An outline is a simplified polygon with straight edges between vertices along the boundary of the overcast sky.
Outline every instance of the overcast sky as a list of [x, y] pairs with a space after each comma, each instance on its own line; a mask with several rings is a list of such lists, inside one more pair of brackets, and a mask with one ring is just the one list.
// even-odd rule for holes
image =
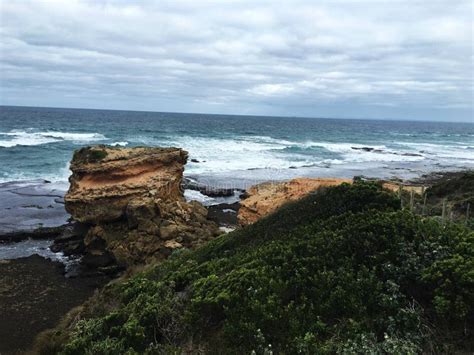
[[389, 118], [457, 121], [473, 121], [473, 6], [471, 0], [381, 1], [315, 1], [311, 0], [275, 1], [97, 1], [41, 1], [1, 0], [0, 46], [1, 104], [10, 105], [99, 108], [162, 111], [354, 118]]

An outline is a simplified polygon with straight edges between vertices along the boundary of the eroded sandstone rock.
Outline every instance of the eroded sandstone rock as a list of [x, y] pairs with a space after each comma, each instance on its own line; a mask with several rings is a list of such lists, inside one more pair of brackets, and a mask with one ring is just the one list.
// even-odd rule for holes
[[169, 200], [175, 200], [182, 197], [182, 192], [180, 187], [182, 175], [188, 154], [184, 150], [176, 148], [155, 148], [151, 147], [121, 148], [101, 146], [94, 146], [81, 149], [75, 152], [70, 167], [72, 174], [70, 178], [70, 187], [65, 197], [66, 209], [75, 219], [81, 222], [94, 223], [115, 220], [122, 217], [129, 202], [133, 199], [147, 196]]
[[86, 254], [85, 260], [92, 265], [107, 266], [111, 255], [119, 265], [125, 266], [164, 259], [175, 249], [184, 247], [193, 248], [207, 241], [219, 233], [216, 224], [208, 220], [206, 208], [197, 202], [186, 203], [181, 190], [184, 166], [187, 159], [187, 152], [177, 148], [121, 148], [101, 146], [94, 146], [81, 149], [74, 154], [71, 166], [70, 188], [65, 197], [66, 208], [75, 220], [91, 226], [84, 239]]
[[269, 214], [274, 211], [286, 202], [298, 199], [317, 189], [322, 187], [335, 186], [344, 183], [352, 183], [352, 179], [328, 178], [296, 178], [288, 181], [278, 182], [267, 182], [256, 185], [247, 190], [245, 197], [242, 201], [238, 214], [238, 220], [241, 225], [247, 225], [255, 222], [260, 218]]
[[[241, 225], [248, 225], [269, 214], [274, 211], [286, 202], [298, 199], [322, 187], [335, 186], [344, 183], [352, 183], [353, 179], [331, 178], [297, 178], [288, 181], [278, 182], [267, 182], [256, 185], [247, 190], [240, 203], [240, 208], [238, 212], [238, 220]], [[370, 181], [378, 182], [383, 188], [393, 192], [400, 192], [400, 190], [410, 193], [412, 192], [419, 195], [423, 195], [424, 187], [417, 185], [412, 185], [405, 183], [375, 179], [371, 179]]]

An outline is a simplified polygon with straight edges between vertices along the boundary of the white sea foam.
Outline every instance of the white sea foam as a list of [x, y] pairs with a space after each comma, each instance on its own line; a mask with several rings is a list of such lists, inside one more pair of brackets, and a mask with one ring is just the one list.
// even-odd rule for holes
[[184, 192], [184, 196], [187, 201], [197, 201], [201, 203], [205, 206], [209, 206], [218, 204], [223, 203], [233, 203], [239, 201], [238, 194], [228, 197], [210, 197], [205, 195], [198, 191], [186, 189]]
[[126, 141], [119, 141], [117, 142], [112, 143], [109, 145], [114, 146], [121, 146], [123, 147], [128, 145], [128, 142]]
[[261, 142], [250, 140], [245, 140], [239, 137], [225, 138], [193, 137], [187, 136], [180, 137], [170, 137], [169, 139], [160, 141], [152, 140], [142, 140], [139, 142], [147, 144], [182, 147], [189, 152], [191, 159], [197, 159], [200, 163], [190, 162], [186, 168], [189, 173], [211, 173], [217, 171], [226, 171], [269, 168], [280, 169], [285, 169], [294, 166], [302, 166], [310, 164], [314, 162], [310, 157], [303, 157], [295, 155], [291, 156], [287, 154], [278, 154], [278, 151], [286, 148], [287, 146], [283, 144], [272, 142]]
[[37, 132], [30, 130], [15, 130], [8, 132], [0, 132], [0, 136], [8, 137], [8, 139], [0, 139], [0, 147], [8, 148], [18, 146], [30, 146], [46, 144], [64, 141], [79, 142], [81, 143], [105, 140], [107, 138], [103, 135], [98, 133], [77, 133], [67, 132], [51, 131]]
[[[190, 158], [200, 162], [189, 162], [185, 170], [190, 174], [203, 174], [259, 169], [280, 169], [299, 168], [315, 166], [325, 167], [336, 165], [373, 162], [383, 164], [391, 162], [418, 162], [427, 158], [415, 150], [404, 147], [399, 151], [384, 145], [357, 144], [348, 142], [341, 143], [306, 141], [293, 141], [286, 139], [278, 139], [266, 136], [241, 136], [225, 138], [208, 137], [175, 136], [160, 140], [151, 140], [147, 137], [139, 139], [139, 143], [182, 147], [190, 153]], [[371, 148], [371, 152], [360, 148], [366, 147]], [[418, 155], [407, 155], [406, 153], [415, 153]], [[291, 152], [288, 148], [294, 148]]]
[[[426, 159], [423, 155], [415, 152], [407, 151], [398, 151], [388, 148], [384, 145], [368, 145], [345, 143], [324, 143], [320, 145], [329, 150], [341, 154], [343, 158], [343, 162], [352, 162], [356, 163], [371, 162], [397, 162], [420, 161]], [[416, 153], [417, 156], [403, 155], [407, 153]], [[368, 148], [373, 149], [370, 151], [364, 150], [363, 148]]]
[[433, 159], [440, 160], [449, 160], [452, 162], [467, 162], [474, 163], [474, 146], [467, 145], [451, 144], [452, 145], [444, 144], [423, 143], [407, 142], [396, 142], [397, 145], [405, 146], [413, 150], [421, 152], [425, 155]]
[[[396, 151], [388, 148], [384, 145], [359, 144], [353, 143], [345, 143], [319, 142], [311, 141], [299, 142], [284, 140], [274, 139], [270, 137], [253, 137], [253, 139], [260, 139], [268, 144], [273, 144], [277, 146], [272, 149], [284, 149], [290, 147], [305, 149], [312, 148], [322, 148], [330, 152], [340, 155], [342, 159], [328, 159], [313, 161], [313, 163], [319, 165], [322, 163], [324, 164], [356, 162], [386, 162], [409, 161], [419, 161], [425, 158], [422, 156], [412, 156], [402, 155], [405, 153], [414, 153], [416, 152], [402, 151]], [[368, 151], [361, 148], [369, 148], [373, 151]], [[297, 166], [306, 164], [296, 164]]]
[[[387, 167], [392, 163], [398, 165], [405, 163], [414, 163], [431, 164], [439, 162], [449, 165], [474, 165], [474, 148], [469, 140], [451, 143], [395, 142], [391, 141], [364, 143], [339, 142], [283, 139], [261, 135], [257, 136], [249, 135], [216, 137], [202, 136], [183, 136], [171, 135], [166, 137], [158, 138], [147, 136], [134, 137], [129, 135], [126, 140], [108, 141], [115, 146], [124, 146], [137, 144], [181, 147], [189, 152], [190, 158], [186, 168], [186, 175], [204, 175], [236, 172], [237, 175], [247, 171], [264, 169], [273, 175], [275, 170], [297, 169], [294, 174], [298, 174], [298, 168], [320, 168], [343, 167], [353, 168], [357, 165], [369, 164], [374, 167]], [[32, 129], [0, 133], [0, 147], [12, 147], [18, 145], [37, 145], [65, 141], [80, 143], [98, 141], [107, 141], [107, 137], [97, 133], [82, 133], [47, 131], [36, 132]], [[40, 176], [49, 180], [66, 180], [70, 172], [66, 167], [54, 176]], [[12, 180], [33, 178], [33, 176], [23, 176], [13, 176]], [[1, 178], [6, 181], [7, 175]]]
[[[299, 145], [300, 147], [311, 148], [322, 148], [330, 152], [335, 153], [340, 156], [340, 158], [334, 159], [325, 159], [317, 163], [330, 164], [359, 163], [370, 162], [387, 162], [410, 161], [419, 161], [425, 158], [422, 156], [412, 156], [402, 155], [405, 153], [411, 153], [407, 151], [395, 151], [384, 145], [370, 145], [350, 143], [313, 142], [312, 141], [308, 141]], [[369, 147], [370, 151], [366, 149], [364, 149]]]
[[42, 257], [51, 259], [51, 260], [64, 262], [66, 258], [63, 253], [56, 253], [51, 251], [48, 247], [52, 244], [52, 240], [38, 240], [29, 239], [16, 243], [3, 244], [0, 248], [0, 260], [17, 259], [17, 258], [26, 257], [36, 254], [42, 256]]
[[184, 196], [187, 201], [197, 201], [203, 204], [204, 205], [208, 205], [212, 203], [213, 199], [199, 192], [200, 191], [190, 190], [186, 189], [184, 192]]
[[56, 142], [59, 141], [52, 137], [46, 137], [38, 135], [27, 134], [26, 132], [19, 133], [14, 135], [12, 134], [7, 134], [3, 133], [2, 135], [8, 136], [12, 136], [12, 138], [7, 140], [0, 140], [0, 147], [10, 148], [17, 146], [29, 146], [45, 144]]
[[98, 133], [76, 133], [64, 132], [48, 131], [46, 132], [37, 132], [36, 134], [46, 137], [52, 137], [58, 139], [66, 140], [71, 141], [93, 141], [104, 140], [107, 138], [103, 135]]

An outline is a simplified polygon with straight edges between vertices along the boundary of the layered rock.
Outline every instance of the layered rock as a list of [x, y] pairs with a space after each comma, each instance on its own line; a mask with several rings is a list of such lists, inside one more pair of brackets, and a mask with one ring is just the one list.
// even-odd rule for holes
[[[299, 199], [316, 190], [323, 187], [335, 186], [344, 183], [352, 183], [353, 179], [331, 178], [298, 178], [287, 181], [277, 182], [266, 182], [251, 187], [246, 193], [246, 197], [241, 201], [238, 216], [239, 224], [243, 226], [253, 223], [259, 219], [273, 212], [286, 202]], [[374, 179], [370, 181], [378, 182], [383, 188], [400, 194], [402, 191], [406, 193], [413, 193], [418, 195], [422, 195], [425, 187], [415, 184], [404, 183]]]
[[187, 160], [187, 152], [177, 148], [154, 148], [150, 147], [120, 148], [101, 146], [94, 146], [81, 149], [75, 152], [71, 164], [70, 188], [65, 197], [66, 209], [76, 221], [88, 224], [90, 228], [84, 239], [86, 250], [85, 262], [97, 267], [106, 267], [115, 262], [123, 266], [163, 259], [175, 249], [184, 247], [192, 248], [210, 239], [218, 233], [217, 225], [207, 219], [207, 209], [197, 202], [187, 203], [184, 199], [181, 188], [184, 166]]
[[182, 195], [180, 187], [184, 165], [187, 160], [187, 152], [177, 148], [156, 148], [148, 147], [126, 148], [117, 148], [101, 146], [83, 148], [75, 152], [70, 167], [73, 174], [69, 179], [70, 187], [65, 197], [66, 209], [75, 219], [81, 222], [94, 223], [112, 221], [122, 217], [130, 200], [147, 196], [169, 200], [179, 199]]
[[238, 220], [241, 225], [247, 225], [253, 223], [259, 219], [271, 213], [288, 201], [299, 199], [311, 192], [323, 187], [335, 186], [344, 183], [352, 183], [352, 179], [324, 178], [296, 178], [288, 181], [278, 182], [266, 182], [251, 187], [246, 193], [246, 198], [242, 200], [238, 215]]

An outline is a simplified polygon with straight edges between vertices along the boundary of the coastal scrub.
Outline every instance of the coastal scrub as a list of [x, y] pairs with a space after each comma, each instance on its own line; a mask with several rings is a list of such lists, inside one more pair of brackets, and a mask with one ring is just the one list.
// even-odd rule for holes
[[181, 251], [174, 254], [166, 261], [128, 279], [108, 286], [89, 306], [83, 314], [65, 328], [56, 330], [57, 338], [68, 339], [59, 347], [62, 354], [161, 353], [199, 352], [236, 354], [245, 353], [267, 354], [364, 353], [404, 353], [472, 351], [472, 334], [474, 294], [474, 232], [459, 224], [446, 224], [402, 210], [397, 196], [372, 183], [357, 183], [351, 186], [346, 184], [320, 191], [298, 201], [287, 204], [274, 213], [250, 226], [217, 238], [195, 251]]

